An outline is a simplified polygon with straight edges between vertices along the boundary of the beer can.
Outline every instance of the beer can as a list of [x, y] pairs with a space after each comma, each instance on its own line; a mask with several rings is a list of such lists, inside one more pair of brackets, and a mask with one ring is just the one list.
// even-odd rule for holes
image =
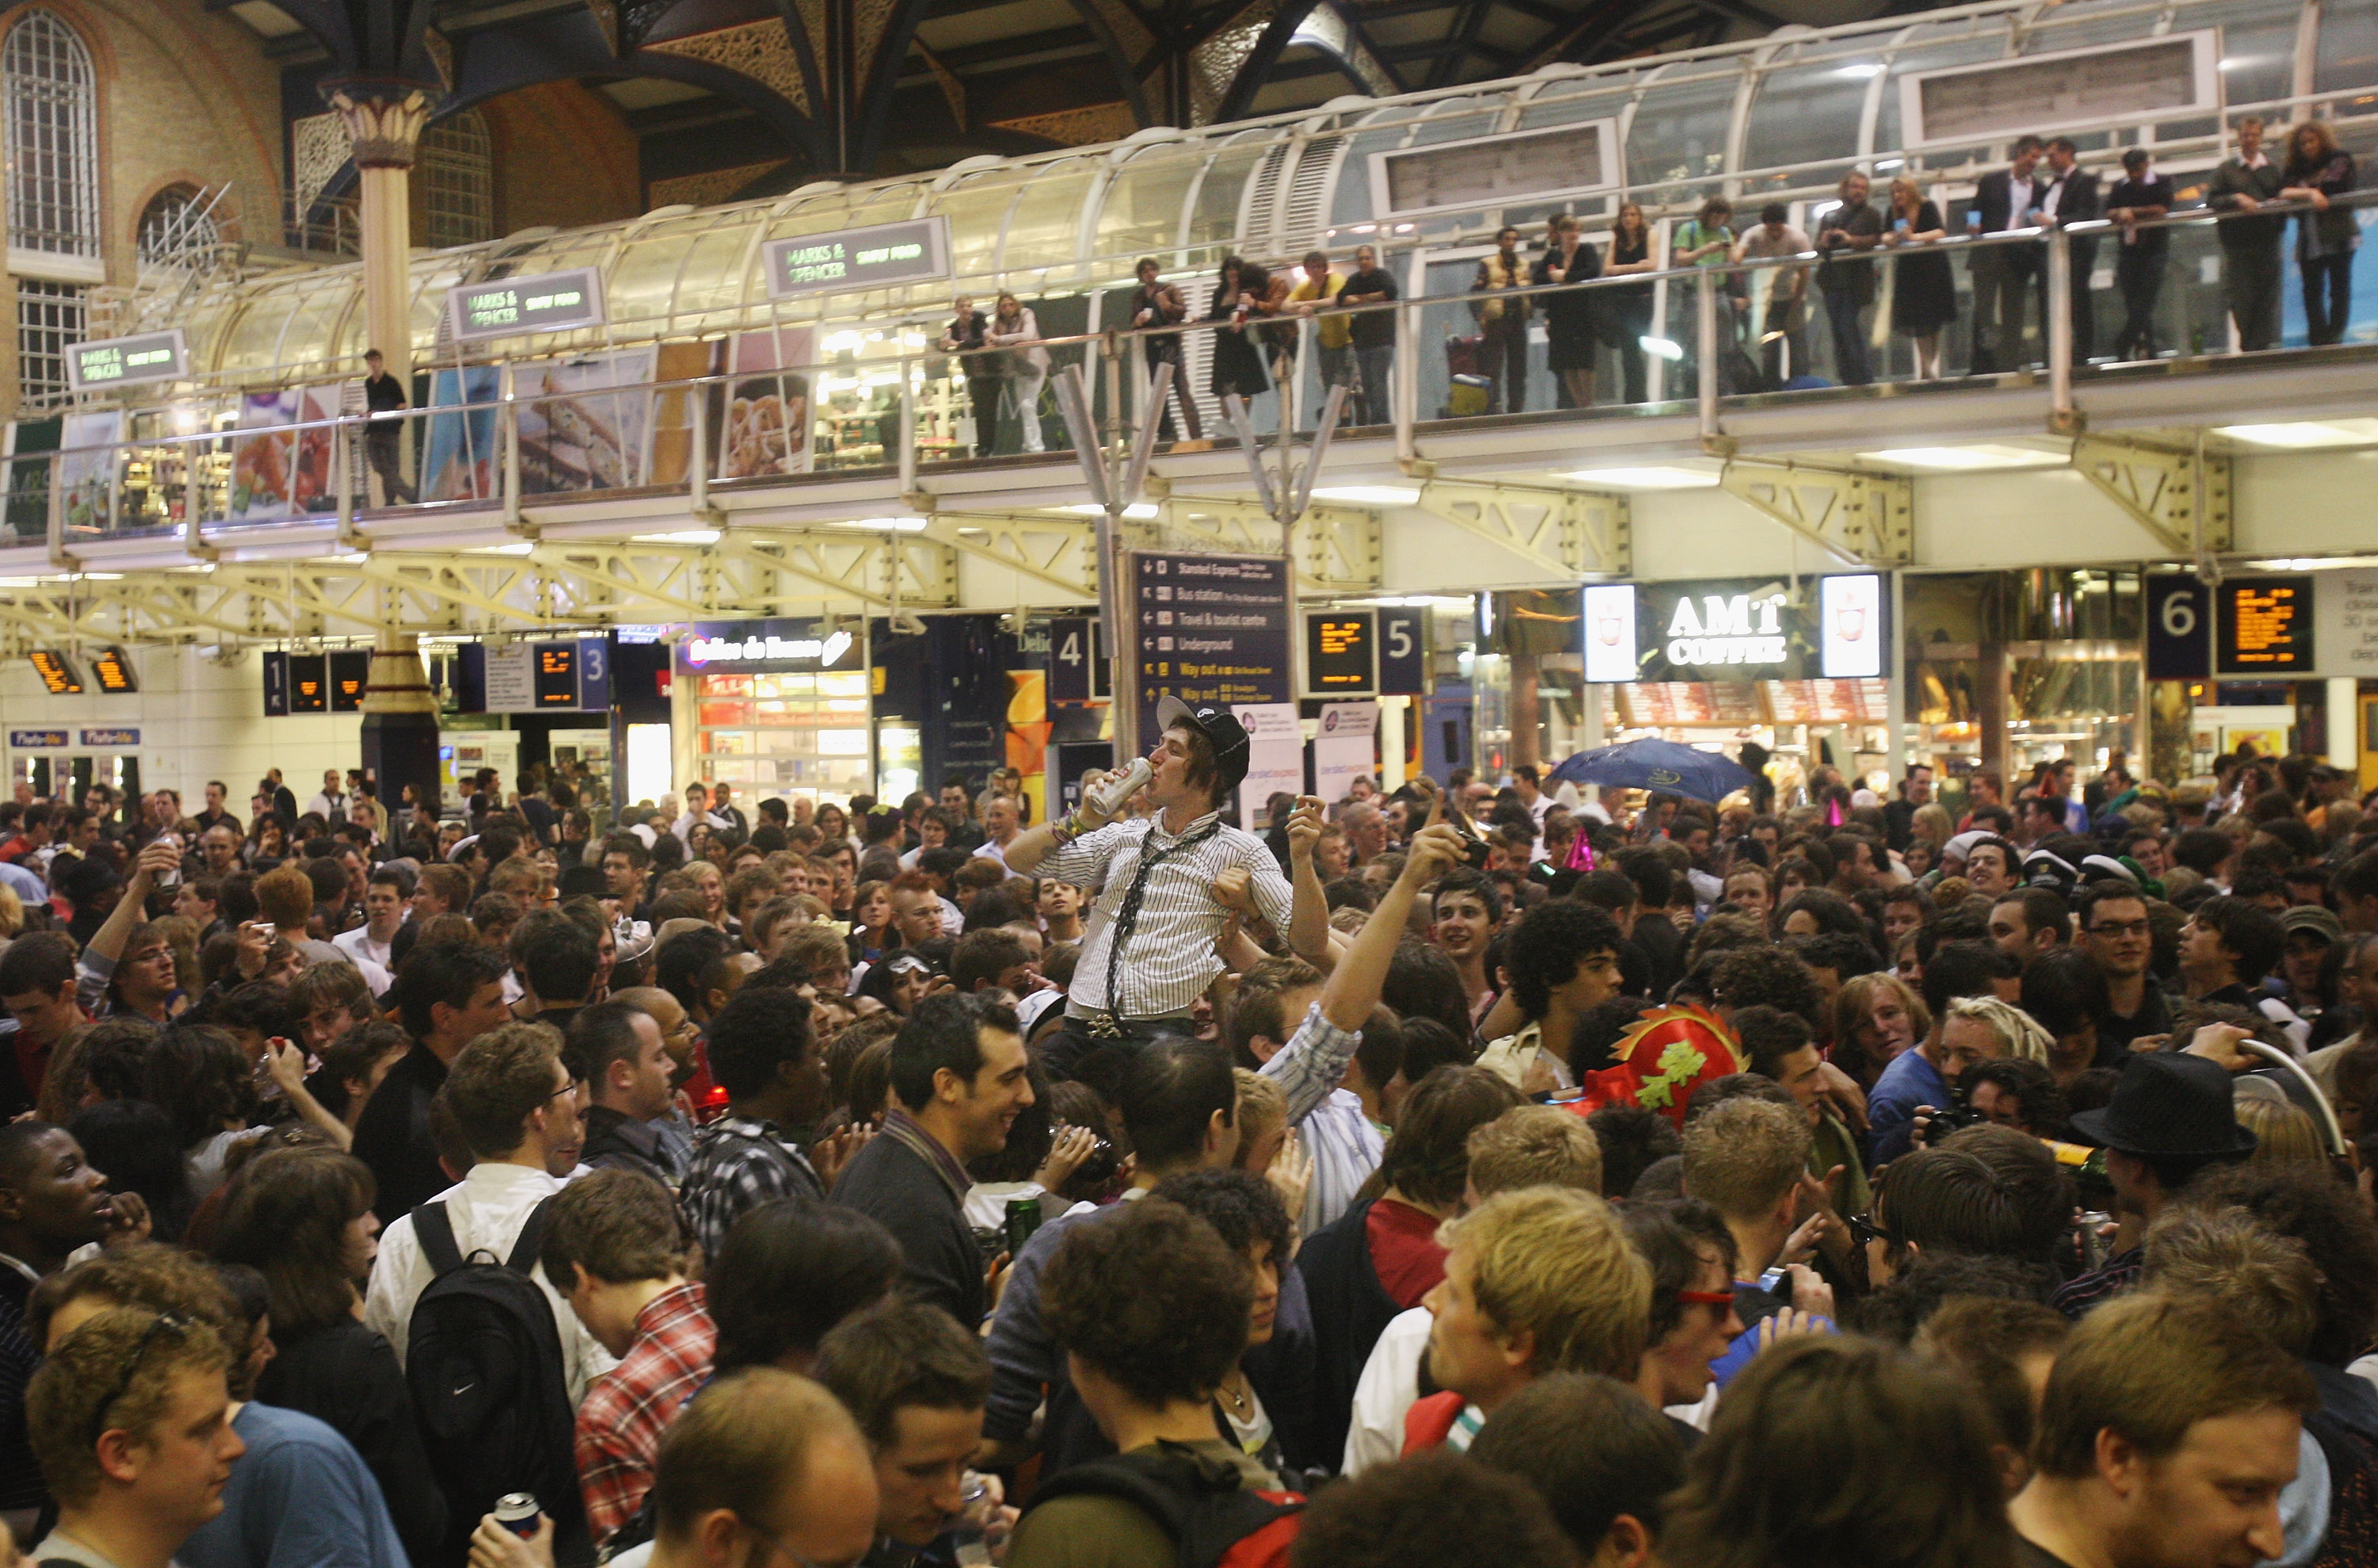
[[1012, 1256], [1020, 1255], [1026, 1243], [1040, 1224], [1042, 1211], [1039, 1198], [1010, 1198], [1003, 1207], [1003, 1227], [1006, 1248]]
[[537, 1499], [532, 1494], [525, 1492], [511, 1492], [499, 1497], [492, 1514], [500, 1526], [523, 1538], [533, 1538], [537, 1533], [541, 1510]]

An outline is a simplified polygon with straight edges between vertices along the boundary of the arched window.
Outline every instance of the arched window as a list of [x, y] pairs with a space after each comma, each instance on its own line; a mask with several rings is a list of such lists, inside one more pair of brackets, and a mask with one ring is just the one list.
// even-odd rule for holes
[[463, 112], [427, 128], [420, 137], [414, 167], [424, 190], [425, 244], [433, 249], [481, 242], [494, 238], [491, 143], [484, 118], [475, 110]]
[[96, 123], [95, 75], [90, 54], [71, 27], [53, 12], [35, 7], [10, 28], [0, 50], [0, 95], [6, 102], [8, 229], [11, 248], [92, 258], [102, 255]]
[[138, 258], [147, 265], [185, 265], [200, 260], [222, 242], [222, 229], [212, 211], [213, 203], [207, 190], [181, 182], [156, 192], [144, 208], [138, 226]]

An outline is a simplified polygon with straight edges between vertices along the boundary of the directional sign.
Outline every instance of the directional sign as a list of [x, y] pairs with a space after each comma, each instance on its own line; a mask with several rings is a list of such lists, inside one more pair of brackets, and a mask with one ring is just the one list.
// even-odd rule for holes
[[181, 380], [186, 375], [187, 355], [183, 332], [178, 328], [134, 336], [93, 341], [72, 345], [67, 353], [67, 370], [71, 390], [78, 393], [116, 387]]
[[822, 235], [791, 236], [768, 242], [763, 248], [768, 297], [775, 300], [817, 293], [854, 291], [931, 280], [950, 275], [950, 241], [947, 217], [937, 216]]
[[1159, 732], [1155, 706], [1164, 695], [1176, 695], [1191, 706], [1292, 702], [1291, 585], [1283, 558], [1132, 552], [1131, 575], [1139, 645], [1134, 661], [1140, 735], [1152, 741]]
[[471, 344], [532, 333], [560, 332], [603, 324], [607, 318], [600, 271], [590, 267], [454, 286], [449, 291], [448, 305], [450, 332], [455, 342]]
[[122, 646], [107, 645], [94, 650], [91, 655], [92, 670], [102, 694], [125, 694], [138, 693], [137, 671], [126, 651]]

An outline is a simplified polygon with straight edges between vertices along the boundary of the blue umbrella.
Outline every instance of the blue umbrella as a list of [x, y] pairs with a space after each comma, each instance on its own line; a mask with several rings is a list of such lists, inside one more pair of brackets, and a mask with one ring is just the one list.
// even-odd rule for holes
[[1609, 745], [1573, 755], [1552, 770], [1552, 780], [1670, 792], [1714, 803], [1734, 791], [1753, 789], [1754, 777], [1736, 763], [1723, 756], [1663, 740], [1648, 738]]

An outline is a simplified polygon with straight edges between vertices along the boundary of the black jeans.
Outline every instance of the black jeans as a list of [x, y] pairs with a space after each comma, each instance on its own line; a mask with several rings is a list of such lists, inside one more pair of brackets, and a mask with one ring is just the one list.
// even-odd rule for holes
[[2282, 265], [2277, 238], [2223, 248], [2225, 296], [2237, 329], [2241, 352], [2272, 348], [2278, 343], [2281, 311]]
[[1866, 305], [1852, 289], [1829, 289], [1821, 291], [1832, 339], [1833, 356], [1839, 377], [1844, 385], [1866, 385], [1872, 381], [1867, 331], [1861, 318]]
[[[1528, 340], [1525, 319], [1513, 320], [1509, 315], [1484, 324], [1481, 345], [1481, 372], [1493, 383], [1491, 412], [1516, 413], [1525, 410]], [[1507, 302], [1506, 310], [1515, 309], [1519, 302]]]
[[2155, 354], [2154, 318], [2168, 266], [2166, 248], [2126, 244], [2119, 248], [2115, 277], [2125, 306], [2125, 320], [2114, 348], [2117, 358], [2150, 359]]
[[2301, 281], [2311, 345], [2340, 344], [2347, 327], [2349, 311], [2353, 251], [2348, 249], [2332, 255], [2300, 260]]
[[975, 452], [979, 458], [993, 455], [999, 432], [999, 406], [1006, 383], [1000, 377], [979, 378], [969, 377], [967, 380], [969, 403], [976, 427]]
[[381, 478], [384, 505], [409, 504], [417, 499], [414, 489], [402, 476], [402, 445], [404, 427], [400, 419], [368, 422], [366, 436], [366, 455], [370, 469]]

